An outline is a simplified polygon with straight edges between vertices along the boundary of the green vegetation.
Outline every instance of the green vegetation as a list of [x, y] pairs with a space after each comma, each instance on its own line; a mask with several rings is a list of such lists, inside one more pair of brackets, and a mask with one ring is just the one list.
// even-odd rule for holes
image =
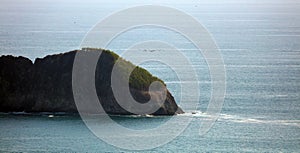
[[119, 58], [118, 65], [121, 71], [120, 73], [121, 77], [124, 76], [122, 79], [125, 79], [122, 81], [126, 81], [125, 78], [126, 74], [127, 74], [127, 76], [130, 71], [130, 69], [134, 69], [131, 73], [130, 75], [129, 82], [130, 87], [141, 90], [148, 90], [149, 87], [151, 83], [155, 81], [159, 81], [163, 83], [165, 86], [165, 83], [160, 79], [155, 76], [154, 76], [149, 72], [143, 68], [140, 67], [135, 65], [119, 56], [115, 53], [113, 51], [97, 48], [84, 48], [81, 50], [88, 51], [99, 51], [99, 50], [103, 51], [104, 54], [107, 54], [113, 57], [114, 61], [113, 59], [114, 64], [116, 63]]
[[154, 76], [148, 71], [143, 68], [140, 67], [135, 65], [119, 56], [115, 53], [109, 50], [103, 50], [104, 52], [109, 54], [114, 57], [114, 65], [118, 59], [119, 60], [118, 67], [119, 65], [121, 70], [122, 70], [121, 74], [124, 74], [129, 73], [130, 69], [134, 69], [133, 70], [130, 75], [129, 82], [130, 87], [132, 87], [136, 89], [140, 89], [147, 90], [151, 83], [155, 81], [159, 81], [163, 83], [164, 85], [164, 82], [158, 78]]
[[138, 89], [147, 89], [153, 81], [159, 81], [163, 83], [164, 85], [164, 82], [158, 78], [152, 75], [146, 70], [142, 68], [137, 66], [133, 71], [130, 76], [129, 82], [130, 86], [131, 86]]

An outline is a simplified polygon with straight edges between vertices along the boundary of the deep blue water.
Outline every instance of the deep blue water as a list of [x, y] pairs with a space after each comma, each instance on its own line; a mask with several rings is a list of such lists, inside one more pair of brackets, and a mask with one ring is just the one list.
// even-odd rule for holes
[[[172, 44], [178, 48], [182, 49], [183, 54], [190, 60], [196, 71], [200, 85], [200, 96], [199, 109], [185, 108], [187, 114], [176, 116], [178, 118], [193, 118], [192, 122], [184, 132], [168, 144], [146, 151], [153, 152], [161, 151], [168, 152], [291, 152], [300, 152], [300, 30], [300, 1], [267, 0], [251, 2], [241, 1], [229, 1], [219, 4], [214, 1], [168, 2], [148, 2], [144, 3], [133, 1], [115, 3], [96, 1], [83, 2], [79, 1], [70, 2], [29, 0], [21, 2], [16, 0], [0, 2], [0, 55], [9, 54], [28, 57], [33, 60], [37, 57], [43, 57], [49, 54], [59, 53], [77, 49], [86, 33], [101, 19], [118, 10], [142, 4], [157, 4], [174, 7], [193, 16], [203, 24], [214, 38], [219, 47], [224, 60], [226, 71], [226, 95], [221, 115], [210, 131], [202, 137], [197, 134], [202, 119], [206, 117], [204, 113], [210, 98], [211, 90], [209, 71], [205, 60], [186, 39], [171, 31], [154, 27], [145, 27], [126, 32], [112, 42], [108, 48], [120, 54], [127, 48], [137, 42], [155, 38]], [[51, 118], [46, 115], [9, 115], [1, 114], [0, 119], [0, 151], [22, 151], [26, 152], [41, 151], [117, 152], [127, 151], [110, 145], [100, 140], [89, 130], [78, 116], [55, 116]], [[180, 83], [174, 72], [167, 66], [157, 62], [151, 62], [140, 65], [155, 75], [163, 79], [179, 104], [180, 90]], [[128, 117], [113, 117], [120, 125], [135, 129], [153, 128], [165, 122], [169, 117]], [[184, 102], [196, 103], [183, 98]], [[186, 65], [179, 65], [183, 70]], [[197, 110], [196, 114], [190, 113]]]

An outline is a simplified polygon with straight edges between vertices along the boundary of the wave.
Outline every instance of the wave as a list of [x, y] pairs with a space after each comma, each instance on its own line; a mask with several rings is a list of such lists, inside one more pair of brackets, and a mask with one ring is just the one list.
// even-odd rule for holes
[[23, 112], [0, 112], [0, 115], [14, 115], [19, 116], [17, 115], [22, 116], [66, 116], [71, 115], [69, 116], [76, 115], [77, 115], [77, 113], [73, 113], [61, 112], [27, 112], [21, 111]]
[[[300, 128], [300, 120], [291, 120], [293, 119], [287, 120], [267, 119], [263, 117], [257, 117], [253, 118], [238, 116], [239, 115], [224, 114], [220, 114], [217, 118], [217, 123], [218, 121], [225, 122], [233, 122], [237, 123], [256, 124], [271, 124], [278, 125], [295, 126], [299, 128]], [[50, 112], [40, 112], [36, 113], [18, 112], [13, 112], [5, 113], [1, 112], [0, 115], [18, 115], [23, 116], [21, 115], [36, 116], [46, 116], [50, 118], [62, 116], [75, 115], [79, 115], [73, 113], [73, 114], [62, 112], [54, 112], [56, 113]], [[215, 116], [199, 111], [189, 111], [182, 114], [178, 114], [174, 116], [179, 117], [186, 117], [201, 118], [201, 120], [209, 120], [217, 116]], [[108, 115], [112, 117], [133, 118], [150, 118], [169, 117], [173, 117], [171, 116], [158, 116], [150, 115], [146, 114], [148, 115]], [[99, 114], [95, 115], [96, 116], [101, 115]]]
[[152, 118], [156, 116], [152, 115], [146, 114], [144, 115], [109, 115], [109, 116], [114, 117], [118, 117], [133, 118]]
[[[238, 116], [236, 115], [225, 114], [221, 114], [217, 117], [217, 121], [228, 122], [242, 123], [253, 124], [269, 124], [280, 125], [295, 126], [299, 128], [300, 128], [300, 120], [284, 120], [268, 119], [261, 117], [251, 118]], [[194, 111], [190, 112], [187, 112], [183, 114], [179, 114], [178, 116], [185, 116], [189, 117], [202, 118], [203, 120], [207, 120], [213, 118], [214, 116], [204, 113], [200, 111]]]

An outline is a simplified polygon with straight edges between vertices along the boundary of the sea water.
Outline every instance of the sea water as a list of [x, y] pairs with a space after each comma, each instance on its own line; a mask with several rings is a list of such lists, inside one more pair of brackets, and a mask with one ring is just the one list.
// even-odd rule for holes
[[[209, 70], [205, 59], [186, 38], [170, 30], [157, 27], [144, 27], [132, 30], [122, 34], [107, 47], [121, 55], [129, 47], [136, 42], [156, 39], [167, 42], [180, 49], [185, 56], [189, 59], [196, 72], [198, 81], [193, 83], [200, 83], [200, 100], [195, 102], [188, 99], [179, 100], [181, 93], [180, 84], [189, 82], [181, 82], [171, 68], [164, 64], [157, 62], [147, 62], [140, 65], [165, 81], [168, 88], [178, 103], [198, 103], [198, 109], [185, 107], [186, 114], [175, 116], [177, 118], [193, 118], [191, 124], [177, 137], [172, 141], [157, 148], [146, 150], [150, 152], [269, 152], [300, 152], [300, 146], [300, 22], [299, 11], [300, 3], [296, 1], [264, 0], [258, 2], [230, 1], [220, 4], [215, 1], [187, 2], [152, 2], [156, 4], [173, 7], [192, 15], [210, 32], [217, 44], [224, 60], [226, 71], [226, 94], [221, 114], [211, 129], [203, 136], [198, 136], [200, 124], [208, 117], [205, 112], [211, 97], [211, 82]], [[25, 2], [3, 0], [0, 6], [0, 51], [1, 55], [25, 56], [33, 60], [37, 57], [78, 49], [82, 40], [91, 27], [99, 21], [113, 12], [121, 9], [143, 4], [137, 1], [121, 2], [117, 4], [104, 1], [75, 2], [45, 1], [30, 0]], [[131, 151], [121, 149], [106, 143], [94, 135], [86, 126], [78, 115], [72, 115], [24, 114], [18, 115], [0, 114], [0, 151], [20, 151], [29, 152], [34, 151], [69, 152], [73, 151], [80, 152], [122, 152]], [[157, 127], [166, 122], [171, 117], [164, 117], [114, 116], [113, 119], [119, 124], [125, 127], [135, 129], [149, 129]], [[179, 65], [179, 68], [184, 69], [187, 65]], [[160, 136], [168, 136], [165, 132]], [[190, 92], [191, 97], [196, 93]]]

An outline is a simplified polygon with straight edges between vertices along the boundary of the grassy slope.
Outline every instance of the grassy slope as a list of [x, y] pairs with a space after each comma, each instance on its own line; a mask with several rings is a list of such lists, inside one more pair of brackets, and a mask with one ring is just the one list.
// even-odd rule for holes
[[85, 48], [89, 51], [97, 51], [101, 50], [105, 53], [109, 54], [109, 55], [113, 56], [114, 60], [114, 62], [115, 64], [118, 59], [119, 61], [118, 67], [119, 65], [122, 72], [123, 73], [124, 73], [128, 72], [130, 68], [134, 67], [134, 69], [130, 75], [129, 82], [130, 87], [132, 87], [139, 90], [148, 90], [148, 88], [153, 81], [159, 81], [165, 84], [163, 81], [155, 76], [154, 76], [149, 72], [143, 68], [140, 67], [135, 65], [119, 56], [115, 53], [112, 51], [103, 49], [91, 48]]

